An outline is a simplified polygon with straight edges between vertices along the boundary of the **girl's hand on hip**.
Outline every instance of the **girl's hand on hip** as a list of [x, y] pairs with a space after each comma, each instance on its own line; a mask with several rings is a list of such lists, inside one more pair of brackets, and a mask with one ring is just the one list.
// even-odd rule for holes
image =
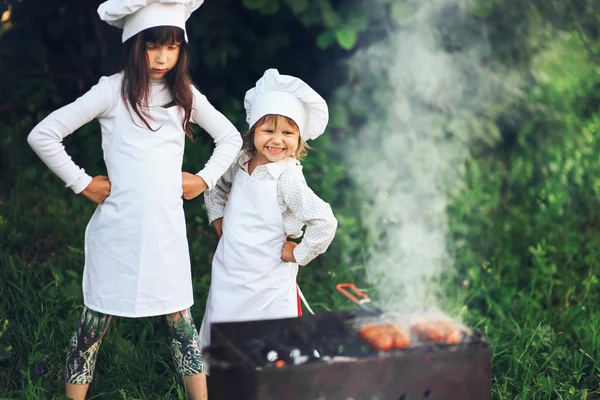
[[208, 189], [207, 185], [203, 179], [200, 176], [192, 174], [186, 172], [182, 172], [182, 180], [183, 196], [185, 200], [190, 200], [196, 197]]
[[287, 241], [283, 246], [281, 260], [289, 262], [296, 263], [296, 260], [294, 256], [293, 251], [298, 245], [298, 244], [292, 241]]
[[106, 176], [94, 176], [90, 184], [80, 193], [88, 199], [98, 204], [102, 204], [110, 194], [111, 188], [111, 184], [109, 178]]

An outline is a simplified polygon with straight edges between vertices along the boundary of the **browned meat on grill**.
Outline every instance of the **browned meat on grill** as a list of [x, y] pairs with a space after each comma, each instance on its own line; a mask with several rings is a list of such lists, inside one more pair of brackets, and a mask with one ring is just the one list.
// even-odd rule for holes
[[446, 337], [446, 343], [449, 344], [459, 344], [462, 339], [462, 334], [460, 330], [455, 328], [450, 331]]
[[397, 325], [392, 323], [385, 325], [385, 327], [390, 334], [393, 340], [393, 347], [400, 349], [404, 349], [409, 347], [411, 343], [410, 335]]
[[433, 321], [423, 322], [415, 323], [411, 328], [412, 332], [418, 336], [421, 340], [428, 341], [441, 342], [444, 338], [444, 331], [441, 326], [440, 326]]
[[422, 340], [436, 342], [443, 342], [449, 344], [456, 344], [460, 342], [461, 338], [461, 332], [451, 321], [443, 320], [434, 320], [430, 321], [425, 321], [412, 324], [411, 331]]
[[360, 329], [359, 334], [360, 339], [376, 350], [384, 351], [388, 351], [393, 347], [394, 343], [393, 337], [385, 327], [380, 325], [368, 325]]

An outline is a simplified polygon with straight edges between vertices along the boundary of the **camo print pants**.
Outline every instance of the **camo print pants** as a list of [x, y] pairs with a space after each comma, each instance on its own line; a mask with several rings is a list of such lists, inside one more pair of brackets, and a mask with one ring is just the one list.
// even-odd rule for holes
[[[115, 317], [97, 312], [84, 307], [78, 326], [72, 337], [67, 355], [66, 368], [66, 382], [76, 384], [89, 384], [92, 380], [99, 347], [108, 330], [111, 321]], [[188, 376], [204, 372], [204, 364], [199, 336], [190, 313], [189, 309], [164, 316], [167, 325], [171, 352], [178, 371], [183, 376]]]

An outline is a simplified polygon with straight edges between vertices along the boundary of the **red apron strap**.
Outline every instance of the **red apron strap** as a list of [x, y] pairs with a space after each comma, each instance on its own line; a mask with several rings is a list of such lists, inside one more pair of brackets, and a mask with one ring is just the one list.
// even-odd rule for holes
[[302, 303], [301, 298], [299, 292], [298, 285], [296, 289], [297, 293], [297, 303], [298, 313], [298, 317], [302, 316]]

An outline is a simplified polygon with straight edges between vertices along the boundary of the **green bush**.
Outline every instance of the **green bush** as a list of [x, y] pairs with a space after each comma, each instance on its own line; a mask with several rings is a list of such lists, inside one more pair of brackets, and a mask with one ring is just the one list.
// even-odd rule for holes
[[458, 273], [451, 295], [465, 299], [466, 321], [488, 335], [494, 348], [494, 396], [499, 399], [596, 398], [600, 393], [600, 346], [598, 340], [600, 321], [598, 279], [600, 260], [599, 202], [600, 152], [600, 111], [589, 113], [586, 104], [600, 85], [600, 68], [589, 60], [587, 52], [575, 37], [556, 38], [534, 61], [534, 82], [525, 103], [527, 118], [513, 146], [491, 157], [485, 151], [477, 155], [467, 164], [467, 185], [450, 207]]

